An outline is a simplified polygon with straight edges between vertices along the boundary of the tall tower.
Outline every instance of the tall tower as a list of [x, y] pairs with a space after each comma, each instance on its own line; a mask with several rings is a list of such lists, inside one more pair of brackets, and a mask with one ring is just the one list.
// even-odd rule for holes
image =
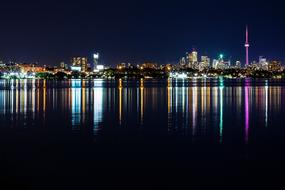
[[93, 62], [94, 66], [94, 70], [96, 70], [99, 63], [99, 53], [94, 53], [93, 56], [93, 60], [94, 64]]
[[248, 28], [246, 25], [246, 40], [245, 44], [246, 52], [246, 66], [250, 65], [249, 64], [249, 48], [248, 33]]

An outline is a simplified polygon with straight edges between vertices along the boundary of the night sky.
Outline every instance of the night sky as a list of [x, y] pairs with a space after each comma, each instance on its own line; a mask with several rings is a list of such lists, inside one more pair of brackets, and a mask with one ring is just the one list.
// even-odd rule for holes
[[198, 50], [199, 56], [204, 53], [212, 58], [222, 52], [233, 61], [238, 60], [244, 61], [245, 24], [248, 24], [250, 33], [250, 60], [257, 59], [260, 54], [270, 59], [277, 59], [285, 61], [285, 33], [284, 6], [281, 1], [227, 1], [202, 0], [190, 1], [141, 0], [113, 1], [89, 1], [83, 0], [74, 2], [70, 1], [26, 1], [16, 2], [12, 0], [8, 2], [0, 1], [0, 59], [24, 62], [39, 62], [43, 64], [57, 65], [61, 61], [69, 61], [72, 56], [91, 56], [94, 51], [101, 52], [103, 64], [114, 65], [120, 62], [126, 62], [137, 63], [145, 61], [153, 61], [161, 63], [175, 62], [187, 52], [194, 48]]

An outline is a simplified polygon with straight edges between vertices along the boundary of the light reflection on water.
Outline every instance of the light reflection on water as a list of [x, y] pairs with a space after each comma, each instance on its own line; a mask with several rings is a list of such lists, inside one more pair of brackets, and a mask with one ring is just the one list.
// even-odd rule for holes
[[103, 88], [96, 88], [96, 87], [93, 89], [94, 93], [94, 132], [96, 132], [98, 127], [100, 123], [101, 121], [102, 123], [103, 117], [103, 99], [104, 95], [103, 92]]
[[238, 85], [227, 85], [227, 81], [220, 79], [214, 83], [216, 85], [209, 85], [211, 81], [193, 79], [192, 81], [169, 80], [160, 82], [143, 80], [135, 81], [112, 81], [96, 80], [92, 81], [76, 80], [57, 82], [34, 80], [13, 80], [0, 82], [0, 120], [3, 126], [25, 126], [34, 122], [38, 125], [43, 125], [53, 117], [52, 113], [60, 115], [66, 126], [70, 126], [75, 131], [80, 131], [83, 127], [90, 128], [94, 134], [109, 126], [119, 127], [123, 126], [129, 128], [141, 127], [147, 129], [153, 128], [155, 130], [166, 131], [171, 134], [179, 133], [192, 136], [193, 139], [202, 137], [213, 136], [221, 143], [225, 140], [226, 131], [231, 131], [231, 127], [235, 127], [242, 131], [244, 142], [249, 143], [252, 127], [269, 127], [275, 118], [284, 112], [282, 105], [285, 99], [284, 94], [285, 87], [281, 85], [271, 85], [271, 82], [266, 80], [263, 85], [252, 85], [252, 81], [247, 80], [242, 83], [238, 81]]

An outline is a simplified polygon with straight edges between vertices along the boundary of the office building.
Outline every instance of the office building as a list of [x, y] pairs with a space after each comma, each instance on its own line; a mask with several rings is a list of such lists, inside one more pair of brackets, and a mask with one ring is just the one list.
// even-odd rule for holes
[[199, 70], [202, 71], [209, 68], [210, 66], [210, 58], [207, 56], [201, 56], [201, 61], [199, 65]]
[[190, 68], [194, 69], [198, 69], [198, 52], [194, 50], [192, 52], [188, 54], [187, 52], [186, 54], [188, 66]]
[[97, 66], [99, 65], [99, 59], [100, 57], [99, 53], [94, 53], [93, 56], [94, 71], [95, 70], [97, 70]]
[[236, 61], [235, 67], [237, 68], [241, 68], [241, 62], [240, 61]]
[[259, 67], [263, 70], [268, 70], [269, 68], [268, 67], [268, 63], [266, 58], [262, 56], [260, 56], [259, 59]]
[[74, 71], [77, 71], [86, 72], [88, 67], [88, 59], [85, 57], [74, 57], [71, 62], [72, 62], [72, 67], [70, 68]]
[[272, 72], [276, 72], [281, 71], [281, 62], [279, 61], [271, 61], [268, 66], [268, 70]]

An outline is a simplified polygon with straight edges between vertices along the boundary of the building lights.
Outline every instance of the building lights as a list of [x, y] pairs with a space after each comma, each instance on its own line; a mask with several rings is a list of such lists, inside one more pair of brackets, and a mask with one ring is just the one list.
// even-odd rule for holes
[[188, 78], [188, 77], [187, 73], [180, 73], [174, 72], [176, 73], [170, 73], [170, 78], [184, 79]]

